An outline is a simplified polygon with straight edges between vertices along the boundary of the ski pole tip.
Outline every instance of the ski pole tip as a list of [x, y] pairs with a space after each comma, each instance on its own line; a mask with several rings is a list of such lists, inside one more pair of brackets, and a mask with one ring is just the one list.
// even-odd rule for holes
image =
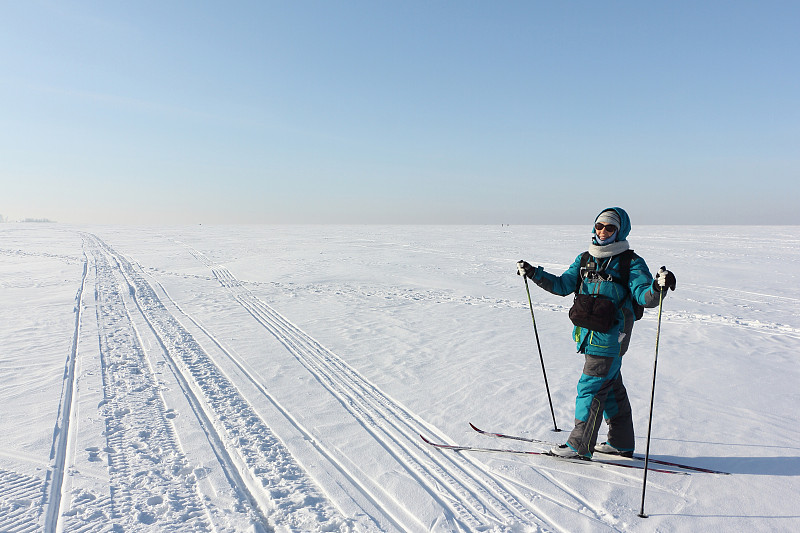
[[648, 514], [640, 513], [637, 515], [641, 518], [645, 518], [643, 519], [649, 518]]

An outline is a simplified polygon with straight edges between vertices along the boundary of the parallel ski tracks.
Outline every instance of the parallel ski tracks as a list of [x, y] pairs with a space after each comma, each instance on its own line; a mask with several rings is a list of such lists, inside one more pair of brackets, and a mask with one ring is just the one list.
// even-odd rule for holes
[[[251, 509], [255, 523], [260, 523], [260, 530], [270, 530], [267, 520], [297, 530], [315, 529], [318, 523], [324, 523], [326, 527], [344, 523], [344, 518], [340, 516], [296, 462], [285, 447], [260, 418], [230, 380], [214, 362], [194, 338], [166, 308], [138, 268], [103, 242], [99, 243], [104, 251], [116, 264], [116, 269], [128, 284], [130, 293], [140, 313], [158, 340], [185, 396], [192, 406], [232, 485]], [[307, 496], [303, 501], [297, 501], [294, 497], [298, 492]]]
[[[304, 441], [310, 445], [347, 479], [353, 482], [356, 478], [347, 467], [335, 458], [333, 453], [321, 442], [267, 390], [254, 373], [237, 357], [233, 354], [210, 332], [199, 322], [183, 310], [179, 304], [173, 299], [162, 285], [156, 281], [159, 288], [174, 307], [207, 336], [230, 360], [235, 366], [250, 382], [278, 413], [286, 419], [302, 436]], [[384, 514], [389, 522], [401, 530], [404, 529], [392, 510], [382, 505], [374, 490], [355, 481], [354, 486], [376, 508], [378, 512]]]
[[491, 527], [523, 523], [537, 525], [545, 530], [562, 530], [534, 500], [545, 500], [549, 506], [554, 505], [581, 513], [596, 527], [614, 529], [614, 525], [601, 515], [585, 516], [587, 506], [578, 500], [573, 507], [558, 497], [547, 496], [496, 475], [475, 459], [464, 456], [446, 456], [432, 450], [420, 442], [417, 435], [421, 427], [427, 427], [424, 421], [390, 398], [332, 352], [320, 344], [257, 297], [226, 268], [212, 263], [200, 252], [193, 250], [193, 254], [210, 269], [221, 285], [231, 291], [236, 301], [287, 348], [297, 359], [361, 424], [369, 434], [394, 456], [442, 507], [451, 511], [452, 528], [456, 530], [478, 530]]
[[[113, 526], [127, 530], [145, 527], [159, 527], [163, 529], [189, 529], [200, 532], [213, 530], [207, 510], [198, 494], [194, 475], [184, 456], [165, 408], [158, 382], [125, 303], [113, 257], [98, 239], [87, 235], [94, 262], [95, 294], [103, 399], [98, 408], [105, 420], [106, 447], [102, 449], [87, 449], [91, 460], [107, 459], [110, 485], [107, 494], [75, 493], [66, 508], [59, 509], [59, 530], [95, 532], [108, 530]], [[76, 458], [74, 452], [63, 454], [62, 472]], [[52, 518], [48, 523], [51, 530], [57, 526]]]

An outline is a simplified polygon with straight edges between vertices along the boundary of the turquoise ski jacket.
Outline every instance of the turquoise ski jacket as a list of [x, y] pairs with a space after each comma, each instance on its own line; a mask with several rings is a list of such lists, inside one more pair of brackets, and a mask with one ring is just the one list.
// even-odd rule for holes
[[[634, 323], [634, 317], [632, 299], [644, 307], [657, 307], [659, 302], [659, 291], [653, 287], [654, 279], [642, 257], [634, 256], [631, 262], [629, 280], [627, 288], [616, 282], [609, 280], [595, 280], [583, 279], [578, 290], [583, 294], [601, 295], [612, 300], [617, 308], [616, 321], [609, 332], [598, 332], [575, 326], [573, 330], [573, 338], [577, 345], [577, 351], [586, 354], [611, 357], [623, 355], [627, 350]], [[623, 209], [615, 207], [621, 222], [615, 242], [605, 246], [592, 245], [589, 250], [597, 263], [598, 269], [605, 274], [616, 278], [620, 278], [619, 255], [628, 248], [626, 239], [631, 230], [630, 219]], [[536, 270], [532, 279], [538, 286], [556, 295], [565, 296], [575, 293], [580, 276], [581, 252], [567, 270], [560, 275], [556, 275], [546, 272], [540, 265]]]

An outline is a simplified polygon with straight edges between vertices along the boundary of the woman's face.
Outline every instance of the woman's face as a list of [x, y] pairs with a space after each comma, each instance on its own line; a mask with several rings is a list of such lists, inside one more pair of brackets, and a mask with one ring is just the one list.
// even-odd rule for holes
[[595, 233], [600, 240], [605, 240], [611, 237], [617, 229], [614, 225], [606, 225], [599, 223], [595, 227]]

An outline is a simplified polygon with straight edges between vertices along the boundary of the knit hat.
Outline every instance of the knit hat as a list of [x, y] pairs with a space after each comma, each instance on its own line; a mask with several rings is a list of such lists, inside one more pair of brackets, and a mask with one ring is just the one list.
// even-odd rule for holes
[[620, 218], [618, 214], [615, 210], [606, 210], [601, 213], [596, 219], [595, 223], [599, 222], [607, 225], [610, 224], [614, 226], [619, 230], [621, 225]]

